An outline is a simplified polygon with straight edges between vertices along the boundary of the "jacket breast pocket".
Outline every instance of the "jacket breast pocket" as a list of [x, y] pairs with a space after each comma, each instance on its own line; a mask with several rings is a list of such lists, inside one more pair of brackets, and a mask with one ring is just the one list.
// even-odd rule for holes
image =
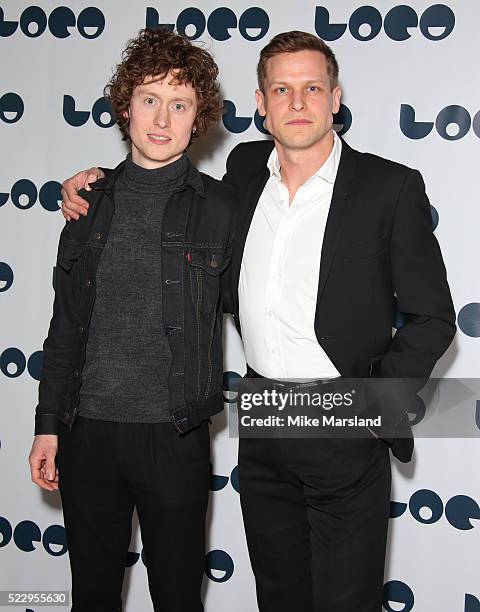
[[205, 249], [195, 248], [187, 252], [188, 274], [191, 294], [198, 311], [209, 312], [216, 308], [219, 299], [220, 289], [220, 277], [222, 273], [228, 266], [230, 261], [224, 250], [218, 249]]
[[358, 244], [341, 249], [340, 252], [342, 259], [345, 263], [364, 262], [379, 259], [387, 254], [388, 246], [388, 237], [383, 237], [378, 239], [366, 241]]
[[67, 272], [70, 271], [75, 262], [79, 260], [85, 250], [85, 244], [70, 238], [62, 232], [60, 239], [57, 260], [57, 265]]

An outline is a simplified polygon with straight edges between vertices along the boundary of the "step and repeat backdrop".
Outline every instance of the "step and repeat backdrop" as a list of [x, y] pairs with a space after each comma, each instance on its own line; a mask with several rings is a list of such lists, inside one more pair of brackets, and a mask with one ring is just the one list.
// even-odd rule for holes
[[[227, 153], [240, 141], [268, 138], [255, 108], [255, 68], [260, 49], [279, 31], [298, 29], [317, 34], [332, 46], [339, 60], [343, 102], [334, 127], [351, 146], [402, 162], [423, 172], [432, 208], [432, 222], [444, 255], [457, 314], [458, 336], [435, 370], [435, 376], [476, 378], [480, 361], [479, 208], [480, 90], [477, 65], [480, 49], [480, 2], [450, 0], [435, 5], [432, 0], [380, 1], [369, 5], [357, 0], [279, 2], [259, 0], [255, 3], [201, 0], [197, 3], [99, 0], [93, 5], [81, 0], [58, 2], [42, 0], [0, 0], [0, 590], [68, 590], [70, 585], [67, 549], [59, 496], [40, 491], [30, 481], [27, 459], [33, 436], [33, 416], [42, 361], [42, 344], [48, 327], [54, 295], [53, 278], [58, 237], [64, 221], [59, 210], [61, 181], [76, 171], [93, 165], [114, 166], [127, 154], [102, 91], [126, 43], [140, 28], [167, 24], [210, 48], [218, 62], [226, 112], [219, 127], [190, 151], [201, 170], [221, 178]], [[393, 462], [392, 506], [383, 608], [389, 612], [480, 612], [480, 494], [478, 470], [480, 455], [477, 438], [418, 439], [414, 459], [408, 466]], [[213, 453], [204, 593], [207, 612], [256, 612], [257, 606], [239, 506], [237, 467], [237, 440], [228, 437], [227, 414], [216, 417], [212, 427]], [[124, 589], [125, 611], [151, 610], [137, 519], [127, 561]], [[245, 365], [240, 341], [229, 319], [226, 320], [225, 378], [245, 373]], [[480, 427], [480, 399], [470, 398], [468, 410], [472, 430]], [[10, 610], [49, 610], [25, 604]]]

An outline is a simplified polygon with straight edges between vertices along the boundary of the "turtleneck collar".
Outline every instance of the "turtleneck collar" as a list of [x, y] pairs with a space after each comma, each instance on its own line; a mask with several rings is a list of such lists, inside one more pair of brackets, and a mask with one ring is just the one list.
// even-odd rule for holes
[[131, 153], [129, 153], [126, 160], [123, 177], [125, 182], [128, 187], [138, 192], [151, 193], [156, 191], [160, 188], [163, 191], [167, 190], [170, 191], [182, 184], [186, 178], [188, 167], [188, 161], [185, 153], [177, 160], [165, 166], [155, 169], [146, 169], [136, 164], [132, 159]]

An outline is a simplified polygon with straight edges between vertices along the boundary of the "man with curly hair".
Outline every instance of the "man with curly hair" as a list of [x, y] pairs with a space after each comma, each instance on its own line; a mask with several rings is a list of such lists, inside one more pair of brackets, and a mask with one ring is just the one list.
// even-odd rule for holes
[[113, 171], [81, 193], [90, 206], [90, 215], [63, 229], [57, 254], [55, 307], [44, 349], [44, 361], [35, 420], [35, 437], [29, 460], [33, 481], [45, 490], [60, 489], [72, 574], [73, 612], [110, 612], [122, 609], [121, 592], [131, 534], [132, 514], [136, 507], [141, 530], [150, 591], [156, 612], [200, 612], [203, 608], [200, 596], [205, 554], [205, 523], [210, 477], [209, 417], [222, 409], [222, 309], [219, 285], [221, 274], [228, 265], [235, 200], [231, 188], [197, 171], [185, 153], [192, 139], [205, 133], [220, 118], [222, 106], [217, 81], [218, 68], [210, 54], [175, 33], [143, 30], [125, 49], [121, 63], [106, 88], [124, 138], [131, 147], [126, 159]]

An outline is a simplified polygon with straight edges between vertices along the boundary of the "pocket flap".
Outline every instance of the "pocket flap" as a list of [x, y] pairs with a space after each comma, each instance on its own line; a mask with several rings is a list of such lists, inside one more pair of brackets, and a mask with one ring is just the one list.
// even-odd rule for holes
[[186, 257], [190, 266], [200, 268], [211, 275], [216, 276], [223, 272], [228, 265], [230, 261], [225, 252], [220, 250], [202, 249], [193, 249], [188, 251]]
[[68, 238], [62, 234], [60, 240], [57, 260], [57, 264], [63, 269], [68, 272], [73, 266], [74, 262], [78, 260], [84, 251], [85, 247], [85, 244]]

